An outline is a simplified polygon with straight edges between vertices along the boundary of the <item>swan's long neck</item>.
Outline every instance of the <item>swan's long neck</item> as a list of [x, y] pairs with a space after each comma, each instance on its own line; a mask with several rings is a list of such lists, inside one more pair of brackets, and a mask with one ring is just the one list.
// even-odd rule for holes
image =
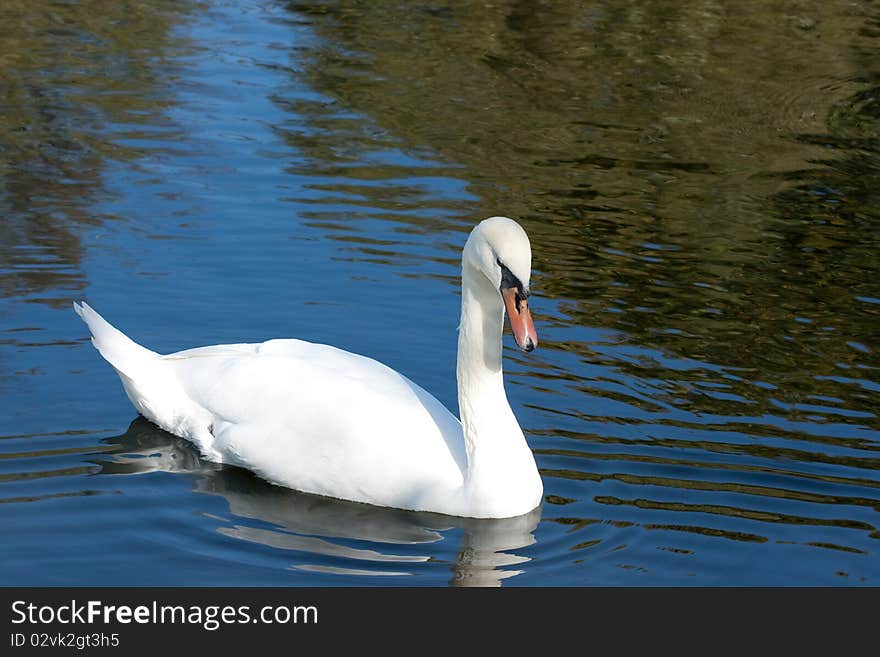
[[462, 308], [458, 344], [457, 369], [459, 409], [463, 429], [468, 465], [467, 478], [472, 484], [478, 480], [484, 481], [488, 484], [495, 480], [516, 476], [520, 468], [534, 469], [534, 462], [518, 423], [508, 403], [503, 382], [502, 359], [502, 335], [504, 308], [500, 294], [484, 276], [465, 264], [462, 273]]

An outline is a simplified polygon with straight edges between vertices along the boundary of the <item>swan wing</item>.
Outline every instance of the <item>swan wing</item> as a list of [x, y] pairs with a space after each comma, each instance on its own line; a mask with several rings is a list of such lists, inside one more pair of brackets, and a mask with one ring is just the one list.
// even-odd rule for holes
[[438, 494], [438, 489], [461, 487], [466, 460], [461, 424], [438, 400], [404, 376], [378, 361], [333, 347], [286, 338], [258, 344], [230, 344], [191, 349], [162, 357], [189, 398], [210, 415], [211, 448], [223, 461], [251, 469], [270, 481], [308, 492], [391, 506], [413, 506], [412, 496]]

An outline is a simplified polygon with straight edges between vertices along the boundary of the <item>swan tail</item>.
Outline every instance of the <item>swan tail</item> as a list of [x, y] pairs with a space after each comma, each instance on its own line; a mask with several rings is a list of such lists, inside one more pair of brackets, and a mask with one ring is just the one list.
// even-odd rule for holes
[[139, 413], [166, 431], [193, 441], [206, 455], [210, 455], [210, 445], [213, 439], [210, 429], [213, 420], [211, 414], [191, 400], [161, 355], [136, 343], [106, 321], [85, 302], [74, 303], [74, 309], [87, 325], [92, 335], [92, 343], [102, 356], [117, 372], [129, 399]]
[[131, 379], [135, 379], [140, 372], [157, 362], [160, 355], [136, 343], [110, 324], [85, 302], [74, 302], [74, 309], [90, 330], [92, 343], [106, 361], [110, 363], [117, 372]]

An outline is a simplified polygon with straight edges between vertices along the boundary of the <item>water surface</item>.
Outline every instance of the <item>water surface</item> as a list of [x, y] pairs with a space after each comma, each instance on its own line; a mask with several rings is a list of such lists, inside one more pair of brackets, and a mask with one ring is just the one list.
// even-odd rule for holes
[[[828, 3], [504, 2], [240, 2], [70, 3], [6, 1], [0, 9], [0, 364], [0, 559], [2, 584], [467, 585], [877, 585], [880, 580], [880, 447], [878, 347], [880, 300], [880, 13], [870, 3]], [[243, 471], [204, 462], [187, 444], [136, 417], [115, 375], [92, 348], [70, 304], [83, 297], [133, 338], [158, 351], [288, 336], [324, 342], [383, 360], [454, 408], [459, 252], [474, 222], [497, 213], [516, 217], [530, 234], [534, 255], [533, 310], [542, 344], [522, 355], [505, 335], [507, 391], [545, 480], [545, 503], [531, 515], [507, 521], [474, 521], [333, 502], [274, 487]]]

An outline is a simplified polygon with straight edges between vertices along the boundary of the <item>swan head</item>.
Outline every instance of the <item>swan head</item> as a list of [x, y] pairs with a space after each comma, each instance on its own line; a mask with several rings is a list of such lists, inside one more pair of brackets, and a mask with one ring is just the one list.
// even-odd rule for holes
[[506, 217], [496, 216], [484, 220], [473, 229], [466, 243], [463, 254], [463, 265], [483, 275], [502, 298], [515, 340], [520, 349], [527, 352], [532, 351], [537, 345], [537, 335], [528, 305], [530, 275], [531, 271], [531, 249], [529, 239], [522, 227], [515, 221]]

